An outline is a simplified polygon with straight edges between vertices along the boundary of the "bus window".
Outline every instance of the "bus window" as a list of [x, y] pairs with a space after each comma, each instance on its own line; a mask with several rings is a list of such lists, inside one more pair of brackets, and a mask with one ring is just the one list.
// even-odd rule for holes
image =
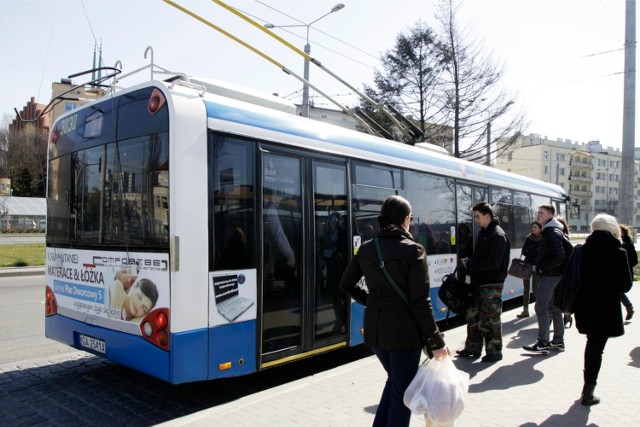
[[255, 267], [255, 233], [254, 218], [255, 212], [254, 189], [254, 160], [252, 144], [249, 142], [216, 135], [212, 133], [209, 136], [210, 158], [210, 169], [214, 200], [210, 201], [210, 206], [214, 230], [212, 243], [214, 249], [210, 251], [210, 262], [212, 270], [236, 269]]
[[512, 195], [510, 190], [492, 187], [491, 190], [491, 198], [490, 203], [492, 204], [495, 216], [498, 218], [500, 226], [507, 234], [511, 242], [515, 242], [514, 233], [512, 226]]
[[168, 134], [155, 134], [115, 144], [109, 144], [106, 151], [107, 165], [104, 173], [105, 185], [105, 230], [104, 243], [125, 244], [163, 246], [168, 244], [169, 198], [169, 177]]
[[50, 244], [55, 243], [68, 243], [70, 214], [69, 207], [70, 190], [69, 186], [70, 182], [70, 168], [71, 155], [66, 155], [50, 161], [48, 173], [47, 216], [49, 223], [47, 229], [46, 242]]
[[420, 242], [425, 247], [428, 255], [454, 253], [457, 245], [455, 222], [455, 186], [453, 180], [428, 174], [408, 171], [405, 175], [406, 185], [406, 197], [412, 205], [414, 220], [410, 227], [410, 231], [416, 241]]
[[531, 203], [529, 194], [518, 192], [514, 192], [513, 220], [514, 232], [514, 237], [511, 243], [512, 248], [521, 248], [526, 240], [526, 236], [531, 232], [531, 224], [535, 217], [534, 213], [531, 209]]
[[104, 152], [104, 146], [95, 147], [71, 154], [72, 184], [70, 235], [72, 242], [98, 243], [100, 239], [101, 221], [101, 209], [103, 205], [103, 181], [102, 176]]

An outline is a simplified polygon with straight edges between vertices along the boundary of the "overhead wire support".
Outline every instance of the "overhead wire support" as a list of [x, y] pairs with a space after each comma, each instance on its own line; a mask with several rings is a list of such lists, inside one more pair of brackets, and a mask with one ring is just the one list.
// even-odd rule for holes
[[[174, 7], [235, 41], [276, 66], [287, 74], [292, 76], [312, 88], [333, 103], [344, 112], [363, 125], [370, 134], [378, 134], [367, 122], [359, 117], [352, 111], [335, 100], [329, 95], [325, 93], [305, 79], [283, 65], [277, 61], [256, 48], [218, 26], [205, 19], [176, 3], [171, 0], [162, 0], [166, 3]], [[292, 46], [290, 46], [294, 49], [299, 50]], [[288, 43], [284, 39], [283, 42]], [[305, 56], [304, 52], [300, 51]]]
[[[407, 130], [396, 118], [393, 114], [386, 110], [384, 106], [363, 93], [327, 68], [322, 65], [320, 61], [310, 56], [265, 27], [256, 22], [241, 12], [219, 0], [212, 0], [212, 1], [274, 38], [300, 55], [306, 60], [314, 64], [334, 78], [352, 90], [363, 99], [370, 104], [375, 107], [384, 115], [391, 120], [397, 128], [401, 131], [408, 142], [413, 142], [414, 139], [412, 133]], [[172, 0], [163, 0], [169, 2]]]

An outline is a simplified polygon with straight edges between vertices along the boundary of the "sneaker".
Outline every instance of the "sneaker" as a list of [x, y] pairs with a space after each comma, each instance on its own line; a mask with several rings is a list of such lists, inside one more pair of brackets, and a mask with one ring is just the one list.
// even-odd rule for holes
[[556, 343], [552, 341], [551, 341], [548, 346], [551, 350], [555, 350], [560, 352], [564, 352], [565, 350], [564, 340]]
[[524, 350], [541, 354], [548, 354], [549, 352], [549, 344], [545, 344], [539, 340], [534, 343], [534, 344], [522, 346]]

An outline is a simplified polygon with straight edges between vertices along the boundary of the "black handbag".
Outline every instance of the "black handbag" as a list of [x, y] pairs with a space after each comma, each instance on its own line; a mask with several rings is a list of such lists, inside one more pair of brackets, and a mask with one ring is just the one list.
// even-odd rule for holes
[[518, 278], [527, 280], [531, 278], [533, 266], [525, 262], [524, 260], [516, 258], [517, 259], [513, 259], [509, 268], [508, 273], [510, 275]]
[[457, 267], [453, 272], [444, 276], [442, 283], [438, 291], [438, 295], [441, 300], [449, 310], [459, 314], [465, 312], [473, 299], [473, 293], [471, 287], [465, 283], [461, 282], [457, 277]]

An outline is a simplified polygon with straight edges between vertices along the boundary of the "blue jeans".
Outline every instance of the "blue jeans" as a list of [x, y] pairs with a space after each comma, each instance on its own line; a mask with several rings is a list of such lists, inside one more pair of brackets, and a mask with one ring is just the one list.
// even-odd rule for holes
[[405, 391], [413, 379], [418, 369], [422, 349], [395, 350], [388, 350], [376, 348], [372, 348], [387, 373], [387, 380], [378, 406], [373, 424], [374, 427], [404, 427], [409, 426], [410, 422], [411, 412], [403, 403], [403, 399]]
[[554, 290], [562, 276], [540, 276], [538, 288], [538, 292], [536, 296], [535, 309], [538, 321], [538, 340], [544, 343], [549, 343], [550, 329], [550, 322], [549, 315], [553, 318], [554, 333], [553, 342], [559, 342], [563, 341], [564, 331], [564, 326], [563, 313], [553, 304]]

